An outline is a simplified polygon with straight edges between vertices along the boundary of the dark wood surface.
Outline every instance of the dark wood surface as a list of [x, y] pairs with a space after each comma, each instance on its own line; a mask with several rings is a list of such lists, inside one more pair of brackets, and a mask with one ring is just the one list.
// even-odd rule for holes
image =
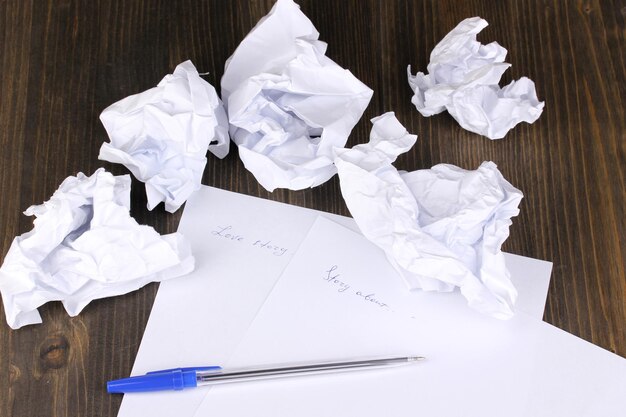
[[[495, 161], [506, 178], [526, 194], [504, 247], [509, 252], [552, 261], [554, 266], [544, 320], [622, 356], [626, 356], [625, 189], [626, 152], [624, 47], [626, 4], [617, 0], [563, 1], [455, 1], [301, 0], [301, 6], [329, 45], [327, 55], [375, 90], [373, 100], [349, 139], [349, 145], [366, 142], [370, 128], [369, 118], [392, 110], [409, 131], [419, 135], [417, 146], [398, 160], [397, 167], [411, 171], [443, 162], [474, 170], [483, 160]], [[102, 110], [117, 100], [152, 87], [180, 62], [190, 58], [218, 90], [225, 60], [257, 21], [268, 12], [273, 1], [176, 1], [0, 0], [0, 260], [4, 259], [13, 238], [32, 229], [32, 219], [20, 213], [29, 206], [47, 200], [65, 177], [81, 171], [87, 174], [102, 166], [116, 174], [128, 173], [126, 168], [97, 160], [98, 150], [107, 137], [98, 117]], [[0, 325], [0, 416], [115, 416], [122, 398], [105, 394], [105, 381], [130, 372], [158, 286], [154, 283], [130, 294], [93, 302], [77, 317], [69, 318], [59, 302], [40, 307], [44, 323], [12, 331], [4, 322], [4, 310]], [[535, 125], [518, 125], [504, 140], [494, 141], [463, 131], [447, 113], [424, 119], [413, 107], [405, 73], [407, 64], [424, 71], [434, 45], [462, 19], [480, 15], [491, 24], [478, 37], [484, 44], [496, 40], [509, 50], [505, 83], [524, 75], [536, 81], [538, 96], [546, 102], [544, 113]], [[347, 215], [336, 177], [313, 190], [266, 192], [243, 166], [235, 149], [222, 161], [210, 155], [202, 183], [224, 189]], [[143, 184], [133, 181], [132, 215], [163, 233], [175, 231], [181, 213], [167, 214], [161, 206], [148, 213]]]

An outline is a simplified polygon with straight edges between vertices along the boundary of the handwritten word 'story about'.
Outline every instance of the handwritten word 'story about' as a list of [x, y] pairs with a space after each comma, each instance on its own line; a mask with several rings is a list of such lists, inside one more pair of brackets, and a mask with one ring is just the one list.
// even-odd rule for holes
[[241, 244], [248, 244], [260, 250], [264, 250], [275, 256], [283, 256], [289, 249], [277, 244], [268, 239], [249, 239], [242, 234], [236, 233], [231, 225], [225, 226], [218, 226], [211, 231], [211, 233], [214, 237], [223, 239], [229, 241], [237, 242]]
[[337, 271], [339, 266], [334, 265], [323, 273], [323, 280], [333, 287], [339, 292], [344, 293], [348, 292], [358, 297], [364, 301], [370, 303], [386, 310], [393, 311], [386, 303], [377, 298], [376, 293], [370, 293], [360, 290], [351, 289], [351, 285], [340, 278], [342, 276]]

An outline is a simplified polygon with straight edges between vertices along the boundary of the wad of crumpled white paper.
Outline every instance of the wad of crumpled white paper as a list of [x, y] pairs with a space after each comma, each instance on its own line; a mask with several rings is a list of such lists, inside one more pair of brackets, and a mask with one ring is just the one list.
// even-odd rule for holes
[[472, 308], [501, 319], [512, 317], [517, 293], [510, 280], [501, 247], [507, 236], [512, 217], [517, 215], [522, 193], [505, 180], [493, 162], [484, 162], [476, 171], [467, 171], [452, 165], [440, 164], [432, 168], [410, 172], [399, 172], [392, 164], [396, 157], [410, 149], [417, 137], [409, 134], [391, 112], [374, 119], [370, 142], [350, 149], [337, 149], [336, 164], [343, 196], [352, 215], [364, 235], [383, 250], [389, 260], [404, 278], [410, 289], [420, 288], [429, 291], [451, 291], [458, 287]]
[[29, 207], [24, 214], [36, 216], [33, 230], [15, 238], [0, 269], [0, 288], [8, 324], [14, 329], [27, 325], [43, 322], [36, 308], [47, 302], [61, 300], [69, 316], [76, 316], [91, 300], [128, 293], [154, 281], [160, 281], [190, 273], [194, 268], [194, 261], [189, 244], [183, 236], [177, 233], [161, 236], [151, 227], [139, 224], [129, 215], [131, 176], [115, 176], [99, 168], [91, 177], [80, 173], [75, 177], [68, 177], [50, 199], [41, 205]]
[[333, 148], [344, 146], [352, 129], [362, 115], [374, 92], [350, 73], [325, 56], [326, 44], [318, 40], [319, 34], [311, 22], [292, 0], [278, 0], [268, 15], [261, 19], [226, 62], [224, 75], [221, 81], [222, 95], [229, 117], [231, 137], [238, 146], [240, 156], [245, 166], [268, 191], [278, 188], [297, 190], [316, 186], [325, 182], [336, 173], [333, 163]]
[[207, 162], [206, 155], [207, 149], [219, 158], [225, 157], [229, 150], [228, 122], [223, 105], [213, 86], [201, 78], [191, 61], [185, 61], [176, 67], [173, 74], [166, 75], [157, 86], [140, 93], [125, 98], [104, 109], [100, 118], [110, 138], [110, 143], [103, 143], [98, 159], [125, 165], [137, 179], [145, 183], [149, 211], [163, 201], [168, 212], [175, 212], [201, 184], [202, 175]]
[[544, 103], [538, 100], [534, 84], [530, 79], [523, 77], [503, 88], [498, 86], [501, 77], [511, 64], [503, 62], [508, 51], [496, 42], [484, 46], [476, 40], [476, 35], [489, 23], [478, 17], [466, 19], [444, 37], [442, 41], [433, 49], [428, 66], [428, 74], [419, 72], [413, 77], [410, 65], [407, 70], [409, 84], [414, 93], [412, 102], [423, 116], [431, 116], [447, 110], [464, 129], [494, 139], [503, 138], [509, 130], [522, 121], [532, 123], [537, 120], [543, 111]]

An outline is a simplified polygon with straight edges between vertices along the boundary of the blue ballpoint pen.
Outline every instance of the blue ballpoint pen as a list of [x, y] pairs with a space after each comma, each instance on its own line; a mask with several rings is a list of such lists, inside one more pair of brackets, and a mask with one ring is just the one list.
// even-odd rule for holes
[[299, 364], [270, 368], [237, 369], [225, 371], [220, 366], [193, 367], [187, 368], [177, 368], [151, 372], [144, 375], [125, 378], [107, 382], [107, 392], [112, 393], [125, 393], [170, 390], [179, 390], [198, 386], [273, 378], [298, 376], [325, 373], [352, 371], [410, 364], [425, 359], [419, 356], [410, 356], [406, 357], [381, 358], [343, 362], [336, 362], [312, 364]]

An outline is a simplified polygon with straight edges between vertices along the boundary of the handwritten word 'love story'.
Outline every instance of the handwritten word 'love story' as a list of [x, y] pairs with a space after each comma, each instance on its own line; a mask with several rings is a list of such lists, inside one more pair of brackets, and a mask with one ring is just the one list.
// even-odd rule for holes
[[377, 298], [375, 293], [370, 293], [359, 290], [351, 289], [351, 285], [342, 279], [338, 278], [342, 275], [337, 273], [338, 267], [337, 265], [333, 265], [328, 271], [324, 271], [323, 280], [327, 282], [330, 285], [334, 286], [339, 293], [349, 293], [360, 298], [364, 301], [372, 304], [386, 310], [392, 311], [389, 305]]
[[280, 245], [274, 244], [271, 240], [265, 239], [248, 239], [241, 234], [237, 234], [233, 232], [233, 227], [229, 225], [227, 226], [217, 226], [214, 230], [210, 231], [212, 235], [230, 241], [249, 244], [254, 247], [265, 250], [275, 256], [283, 256], [288, 250], [288, 248], [281, 247]]

